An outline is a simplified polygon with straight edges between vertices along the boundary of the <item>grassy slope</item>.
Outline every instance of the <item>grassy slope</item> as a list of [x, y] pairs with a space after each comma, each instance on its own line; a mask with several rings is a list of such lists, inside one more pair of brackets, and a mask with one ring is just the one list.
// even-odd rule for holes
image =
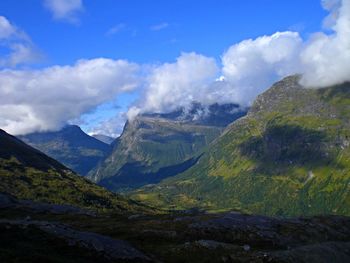
[[79, 176], [61, 164], [12, 136], [0, 130], [0, 192], [8, 193], [20, 199], [27, 199], [44, 202], [59, 204], [71, 205], [85, 208], [100, 209], [133, 210], [142, 209], [144, 208], [127, 199], [111, 193]]
[[211, 210], [224, 210], [235, 209], [260, 214], [293, 216], [297, 215], [336, 214], [350, 215], [350, 146], [350, 84], [322, 89], [303, 89], [297, 83], [297, 77], [289, 77], [275, 85], [257, 99], [247, 117], [242, 118], [229, 127], [225, 132], [210, 148], [197, 164], [184, 173], [164, 181], [159, 185], [142, 189], [134, 194], [135, 198], [152, 204], [176, 208], [201, 207]]

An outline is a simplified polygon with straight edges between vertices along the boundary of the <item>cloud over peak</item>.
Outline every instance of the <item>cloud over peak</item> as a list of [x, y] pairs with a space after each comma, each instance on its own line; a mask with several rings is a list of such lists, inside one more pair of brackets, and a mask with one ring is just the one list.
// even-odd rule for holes
[[215, 59], [194, 53], [182, 53], [176, 60], [174, 63], [165, 63], [153, 68], [146, 79], [145, 88], [142, 98], [137, 106], [132, 108], [129, 112], [128, 117], [133, 116], [137, 113], [142, 112], [161, 112], [174, 110], [178, 107], [190, 105], [193, 101], [206, 96], [206, 89], [218, 72], [218, 68]]
[[288, 75], [297, 73], [299, 69], [299, 64], [298, 57], [302, 44], [302, 40], [298, 33], [287, 31], [285, 32], [278, 32], [270, 36], [264, 36], [254, 39], [245, 40], [237, 44], [231, 46], [222, 56], [222, 73], [226, 82], [225, 88], [233, 101], [240, 104], [249, 105], [255, 98], [259, 94], [276, 80]]

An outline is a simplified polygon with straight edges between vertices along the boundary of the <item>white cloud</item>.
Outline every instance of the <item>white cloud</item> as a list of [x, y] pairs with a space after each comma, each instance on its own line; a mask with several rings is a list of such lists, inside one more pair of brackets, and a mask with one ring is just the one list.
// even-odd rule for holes
[[83, 11], [83, 4], [82, 0], [44, 0], [44, 5], [52, 14], [54, 19], [68, 21], [66, 22], [74, 23], [79, 23], [78, 14]]
[[316, 33], [308, 41], [304, 41], [298, 33], [289, 31], [283, 32], [277, 32], [269, 36], [262, 36], [255, 39], [249, 39], [233, 45], [222, 55], [222, 62], [221, 77], [216, 76], [217, 68], [214, 59], [193, 53], [181, 55], [175, 63], [166, 63], [154, 68], [147, 79], [144, 92], [138, 103], [130, 108], [127, 115], [130, 120], [142, 112], [168, 112], [180, 107], [189, 106], [194, 100], [207, 105], [214, 102], [223, 103], [238, 103], [244, 106], [249, 106], [257, 96], [271, 86], [275, 81], [292, 74], [303, 74], [301, 83], [308, 87], [322, 87], [341, 83], [350, 79], [350, 0], [322, 0], [322, 6], [330, 12], [324, 22], [324, 26], [331, 30], [328, 34], [322, 33]]
[[4, 47], [8, 52], [4, 57], [0, 57], [0, 67], [14, 67], [18, 65], [36, 62], [41, 59], [41, 54], [37, 50], [33, 44], [30, 38], [23, 31], [19, 29], [10, 22], [6, 17], [0, 16], [0, 46]]
[[324, 20], [324, 26], [332, 31], [328, 34], [320, 32], [315, 34], [307, 41], [303, 41], [297, 32], [288, 32], [276, 33], [270, 36], [266, 36], [260, 37], [254, 40], [245, 40], [238, 44], [231, 46], [222, 58], [223, 68], [222, 72], [225, 78], [224, 84], [231, 99], [236, 102], [243, 104], [250, 104], [255, 98], [255, 97], [266, 89], [274, 82], [285, 76], [296, 73], [302, 74], [301, 84], [307, 87], [323, 87], [338, 84], [346, 81], [350, 81], [350, 0], [322, 0], [323, 7], [330, 12], [329, 16]]
[[173, 110], [178, 107], [190, 105], [193, 101], [206, 96], [206, 89], [216, 75], [218, 70], [215, 60], [195, 53], [184, 53], [179, 57], [178, 57], [175, 63], [166, 63], [152, 69], [146, 81], [144, 93], [141, 100], [138, 105], [130, 109], [128, 113], [128, 117], [133, 117], [141, 112], [161, 112]]
[[149, 28], [153, 31], [159, 31], [164, 29], [168, 27], [169, 25], [168, 23], [164, 22], [156, 25], [154, 25]]
[[59, 128], [70, 120], [77, 118], [82, 114], [87, 112], [93, 109], [97, 106], [105, 102], [114, 100], [118, 94], [132, 90], [137, 86], [138, 82], [136, 75], [139, 67], [136, 65], [123, 60], [114, 60], [99, 58], [98, 59], [78, 61], [74, 66], [55, 66], [40, 70], [4, 70], [0, 71], [0, 127], [12, 134], [23, 134], [36, 131], [54, 130]]
[[299, 69], [299, 61], [298, 56], [302, 46], [302, 40], [298, 33], [286, 31], [288, 32], [278, 32], [270, 36], [263, 36], [253, 40], [251, 39], [243, 41], [230, 47], [224, 54], [222, 58], [223, 67], [222, 72], [225, 80], [221, 82], [223, 86], [217, 89], [223, 88], [232, 101], [242, 104], [248, 105], [254, 100], [256, 96], [267, 88], [275, 81], [285, 76], [297, 73]]
[[331, 34], [318, 33], [313, 35], [311, 39], [307, 43], [301, 55], [301, 61], [303, 65], [303, 72], [302, 85], [313, 87], [322, 87], [341, 83], [346, 81], [350, 81], [350, 0], [323, 0], [323, 6], [332, 12], [326, 19], [326, 25], [330, 27], [332, 31]]
[[[215, 102], [222, 103], [239, 103], [244, 106], [249, 105], [256, 97], [274, 82], [290, 74], [303, 73], [302, 84], [309, 87], [321, 87], [336, 84], [350, 80], [350, 0], [323, 0], [322, 4], [330, 13], [323, 23], [327, 29], [326, 33], [318, 32], [305, 42], [297, 32], [286, 31], [243, 41], [228, 48], [222, 56], [222, 69], [218, 68], [215, 59], [194, 53], [184, 53], [173, 63], [166, 63], [149, 67], [143, 66], [142, 75], [138, 70], [139, 66], [121, 60], [98, 59], [79, 62], [73, 66], [52, 67], [41, 70], [0, 70], [0, 126], [15, 134], [41, 130], [50, 130], [58, 128], [69, 120], [76, 119], [82, 114], [109, 100], [124, 91], [134, 89], [140, 76], [147, 75], [142, 80], [142, 91], [139, 101], [131, 106], [126, 116], [131, 119], [138, 114], [146, 112], [168, 112], [181, 107], [188, 107], [194, 100], [207, 105]], [[13, 50], [8, 57], [0, 59], [1, 65], [14, 65], [30, 60], [31, 56], [20, 44], [30, 44], [29, 38], [14, 26], [4, 17], [0, 17], [0, 43]], [[96, 126], [96, 131], [106, 130], [108, 134], [115, 134], [118, 129], [114, 129], [126, 115], [119, 115]], [[121, 28], [117, 25], [110, 33], [115, 33]], [[164, 23], [158, 30], [168, 25]]]
[[0, 16], [0, 39], [7, 39], [17, 34], [17, 30], [4, 16]]

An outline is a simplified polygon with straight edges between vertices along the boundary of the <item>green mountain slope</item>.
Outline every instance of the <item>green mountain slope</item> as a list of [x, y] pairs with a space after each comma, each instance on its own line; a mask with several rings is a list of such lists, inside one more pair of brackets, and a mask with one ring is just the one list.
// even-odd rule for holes
[[[139, 187], [151, 183], [156, 183], [167, 177], [172, 176], [184, 171], [190, 167], [195, 163], [205, 147], [222, 133], [223, 126], [246, 113], [237, 106], [232, 104], [220, 105], [215, 104], [209, 107], [208, 112], [204, 113], [204, 107], [199, 104], [194, 104], [191, 110], [187, 112], [181, 110], [166, 114], [148, 114], [136, 117], [133, 121], [127, 123], [121, 136], [114, 142], [111, 154], [94, 170], [89, 174], [89, 178], [101, 185], [111, 190], [116, 191]], [[219, 114], [222, 118], [216, 118]]]
[[26, 199], [49, 203], [69, 205], [86, 208], [99, 209], [131, 210], [143, 209], [141, 206], [124, 198], [109, 192], [101, 187], [97, 186], [76, 174], [61, 164], [2, 130], [0, 130], [0, 192], [10, 194], [20, 199]]
[[258, 97], [246, 117], [240, 119], [227, 128], [222, 136], [212, 144], [196, 165], [183, 173], [168, 179], [157, 185], [144, 188], [135, 193], [133, 197], [153, 204], [177, 208], [200, 207], [211, 210], [221, 210], [236, 209], [259, 214], [292, 216], [299, 215], [332, 214], [350, 215], [350, 83], [322, 89], [305, 89], [298, 84], [299, 77], [291, 76], [277, 83], [264, 93]]
[[109, 145], [88, 135], [81, 130], [80, 127], [73, 125], [68, 125], [59, 131], [55, 132], [34, 133], [18, 137], [26, 143], [39, 150], [62, 163], [79, 174], [84, 176], [93, 168], [94, 168], [101, 159], [106, 156], [110, 149]]
[[127, 124], [121, 137], [117, 139], [111, 155], [103, 161], [91, 175], [92, 180], [105, 187], [112, 190], [119, 190], [125, 188], [131, 188], [141, 186], [145, 184], [158, 182], [162, 179], [180, 172], [192, 165], [195, 161], [194, 154], [198, 152], [221, 133], [221, 129], [216, 127], [197, 126], [163, 120], [158, 118], [142, 117], [138, 117], [133, 121]]

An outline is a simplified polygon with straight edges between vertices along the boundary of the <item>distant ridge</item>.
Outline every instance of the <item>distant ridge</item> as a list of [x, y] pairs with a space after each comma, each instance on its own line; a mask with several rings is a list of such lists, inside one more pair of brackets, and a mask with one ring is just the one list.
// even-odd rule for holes
[[53, 158], [59, 161], [68, 167], [81, 175], [85, 176], [91, 169], [95, 167], [100, 160], [111, 150], [109, 145], [83, 132], [79, 126], [73, 125], [69, 125], [58, 131], [52, 132], [34, 133], [18, 137], [28, 144], [41, 151]]

